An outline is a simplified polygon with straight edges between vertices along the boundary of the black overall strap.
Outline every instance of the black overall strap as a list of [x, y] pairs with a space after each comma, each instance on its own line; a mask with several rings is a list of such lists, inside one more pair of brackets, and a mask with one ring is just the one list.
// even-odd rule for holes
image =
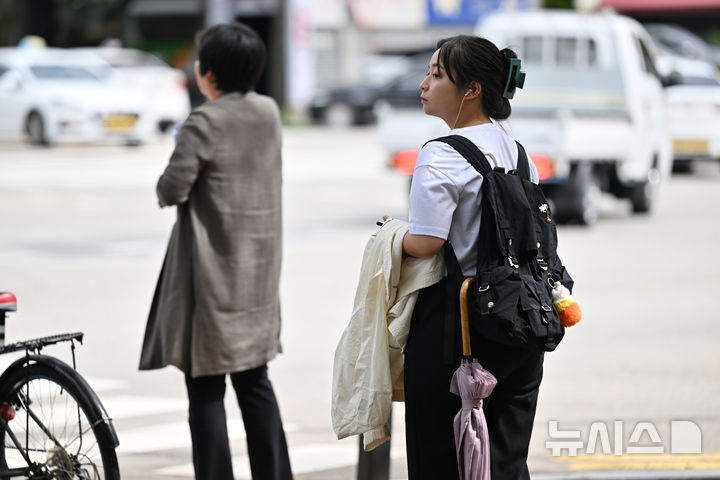
[[445, 287], [444, 312], [443, 345], [443, 356], [445, 364], [453, 364], [457, 363], [455, 353], [457, 344], [456, 331], [455, 327], [457, 314], [457, 306], [459, 302], [459, 293], [462, 273], [459, 262], [449, 241], [446, 241], [444, 245], [444, 260], [447, 272]]

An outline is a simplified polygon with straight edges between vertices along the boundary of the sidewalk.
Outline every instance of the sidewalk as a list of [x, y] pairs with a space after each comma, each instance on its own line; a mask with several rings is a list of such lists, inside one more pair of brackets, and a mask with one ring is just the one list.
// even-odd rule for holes
[[[609, 470], [607, 471], [591, 471], [556, 473], [531, 473], [531, 480], [720, 480], [720, 470]], [[355, 480], [357, 475], [356, 468], [339, 469], [302, 475], [296, 475], [294, 480]], [[404, 461], [392, 461], [390, 480], [407, 480]]]
[[[645, 469], [591, 470], [569, 470], [552, 472], [534, 473], [531, 468], [531, 480], [720, 480], [720, 469], [713, 463], [714, 468], [706, 468], [684, 469], [678, 468], [674, 469], [662, 468], [662, 464], [658, 462], [658, 467]], [[294, 476], [296, 480], [357, 480], [357, 466], [298, 475]], [[407, 480], [407, 469], [405, 458], [399, 458], [395, 451], [391, 463], [389, 480]], [[719, 454], [706, 454], [714, 459]], [[703, 458], [705, 454], [698, 457]]]

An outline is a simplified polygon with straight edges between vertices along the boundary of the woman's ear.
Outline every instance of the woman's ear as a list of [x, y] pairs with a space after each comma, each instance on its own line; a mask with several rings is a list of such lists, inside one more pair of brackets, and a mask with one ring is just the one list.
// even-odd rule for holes
[[475, 82], [471, 82], [466, 90], [464, 94], [464, 97], [466, 100], [475, 98], [479, 96], [481, 92], [481, 86], [479, 83]]

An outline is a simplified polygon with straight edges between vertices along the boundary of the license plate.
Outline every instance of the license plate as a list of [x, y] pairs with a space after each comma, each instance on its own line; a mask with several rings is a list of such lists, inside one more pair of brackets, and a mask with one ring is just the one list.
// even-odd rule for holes
[[675, 154], [688, 154], [705, 155], [709, 153], [709, 145], [707, 140], [689, 139], [675, 139], [673, 142], [673, 150]]
[[130, 130], [134, 127], [137, 120], [137, 115], [131, 115], [108, 115], [103, 118], [103, 126], [106, 130], [111, 131], [126, 131]]

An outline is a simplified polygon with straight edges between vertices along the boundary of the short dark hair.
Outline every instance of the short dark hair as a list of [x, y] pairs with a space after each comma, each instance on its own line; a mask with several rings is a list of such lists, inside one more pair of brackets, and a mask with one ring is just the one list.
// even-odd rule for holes
[[223, 92], [229, 92], [238, 91], [244, 93], [254, 89], [265, 66], [266, 58], [266, 49], [258, 34], [250, 27], [241, 23], [216, 25], [200, 32], [197, 36], [198, 57], [200, 72], [204, 76], [209, 70], [214, 74], [217, 88]]
[[[512, 50], [508, 48], [501, 50], [490, 41], [482, 37], [466, 35], [459, 35], [438, 41], [439, 58], [451, 82], [455, 83], [459, 91], [467, 89], [473, 81], [479, 83], [482, 88], [481, 98], [484, 112], [488, 117], [499, 120], [507, 119], [511, 113], [511, 107], [508, 99], [503, 97], [504, 87], [509, 74], [509, 58], [517, 58], [517, 54]], [[510, 90], [516, 86], [514, 77], [510, 85]]]

